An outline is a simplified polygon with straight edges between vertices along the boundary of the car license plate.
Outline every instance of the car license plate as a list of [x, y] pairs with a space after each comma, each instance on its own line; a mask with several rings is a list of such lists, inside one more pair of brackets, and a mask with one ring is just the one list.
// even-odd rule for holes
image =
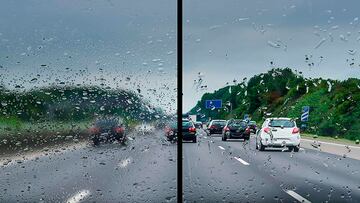
[[241, 130], [236, 130], [237, 133], [241, 132], [239, 131]]

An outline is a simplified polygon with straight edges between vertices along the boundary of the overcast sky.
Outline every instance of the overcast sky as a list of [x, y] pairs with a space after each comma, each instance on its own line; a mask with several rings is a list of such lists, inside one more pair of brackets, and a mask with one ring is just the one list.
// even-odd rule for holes
[[[52, 1], [44, 0], [3, 0], [0, 6], [0, 74], [1, 81], [7, 88], [13, 88], [17, 85], [25, 86], [23, 89], [46, 85], [57, 84], [63, 81], [69, 84], [81, 83], [95, 85], [103, 83], [108, 86], [134, 90], [140, 88], [143, 95], [154, 103], [174, 112], [176, 111], [176, 64], [176, 0], [105, 0], [101, 1], [93, 0], [83, 0], [79, 1], [67, 0], [56, 0]], [[156, 93], [148, 89], [156, 89]]]
[[[234, 79], [241, 80], [246, 77], [265, 72], [274, 67], [288, 67], [302, 71], [306, 77], [319, 77], [337, 79], [345, 79], [349, 77], [360, 78], [360, 24], [360, 15], [359, 11], [360, 1], [354, 0], [262, 0], [184, 0], [184, 76], [183, 80], [184, 102], [183, 110], [186, 112], [192, 108], [205, 92], [212, 92]], [[203, 84], [208, 86], [207, 90], [198, 90], [194, 84], [194, 80], [198, 80], [199, 71], [203, 80]], [[312, 55], [308, 62], [305, 61], [305, 55]], [[354, 60], [354, 65], [350, 65], [347, 59]], [[307, 63], [315, 63], [310, 67]]]

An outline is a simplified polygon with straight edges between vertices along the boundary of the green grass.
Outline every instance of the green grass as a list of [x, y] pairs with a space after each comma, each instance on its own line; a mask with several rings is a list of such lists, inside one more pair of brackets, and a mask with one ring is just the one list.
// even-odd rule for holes
[[37, 123], [23, 122], [18, 121], [10, 119], [5, 121], [3, 120], [0, 121], [0, 137], [7, 137], [10, 135], [14, 136], [24, 134], [33, 134], [33, 132], [35, 132], [39, 134], [43, 133], [47, 133], [51, 132], [56, 133], [64, 133], [72, 131], [83, 131], [89, 128], [91, 124], [91, 121], [71, 122], [53, 122], [55, 121]]

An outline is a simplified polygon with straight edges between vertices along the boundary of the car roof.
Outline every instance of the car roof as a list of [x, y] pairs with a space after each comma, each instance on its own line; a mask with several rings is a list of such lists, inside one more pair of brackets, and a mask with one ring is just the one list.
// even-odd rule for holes
[[267, 120], [292, 120], [292, 118], [280, 117], [270, 117], [272, 118], [267, 118]]
[[246, 123], [248, 121], [241, 119], [231, 119], [227, 121], [234, 121], [245, 122]]

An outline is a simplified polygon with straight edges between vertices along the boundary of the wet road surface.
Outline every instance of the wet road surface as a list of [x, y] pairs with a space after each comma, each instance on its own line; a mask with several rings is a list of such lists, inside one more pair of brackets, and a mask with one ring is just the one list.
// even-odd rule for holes
[[176, 154], [177, 148], [175, 144], [170, 144], [164, 140], [162, 132], [156, 132], [152, 134], [145, 134], [139, 133], [130, 135], [133, 139], [129, 140], [126, 146], [116, 143], [106, 143], [94, 148], [89, 144], [81, 144], [66, 148], [54, 149], [44, 152], [16, 158], [12, 160], [2, 160], [0, 170], [0, 202], [123, 202], [176, 202], [177, 186], [177, 169]]
[[252, 135], [249, 142], [245, 142], [242, 140], [229, 140], [225, 142], [221, 141], [221, 137], [215, 136], [208, 137], [205, 132], [201, 130], [198, 134], [198, 143], [183, 143], [184, 197], [185, 202], [360, 202], [360, 161], [353, 159], [314, 150], [303, 148], [297, 153], [278, 149], [260, 152], [255, 149], [255, 142]]

